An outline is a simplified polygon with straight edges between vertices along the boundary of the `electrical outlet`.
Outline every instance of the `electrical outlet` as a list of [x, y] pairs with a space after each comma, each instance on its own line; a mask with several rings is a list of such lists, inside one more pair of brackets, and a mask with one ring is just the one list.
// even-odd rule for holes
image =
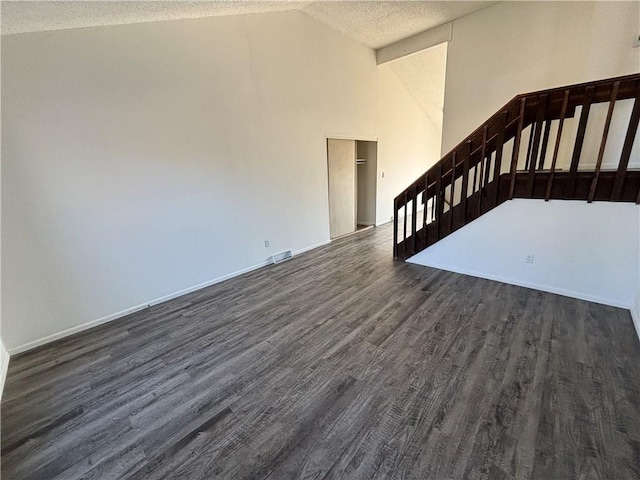
[[527, 255], [525, 258], [525, 263], [528, 264], [533, 264], [534, 262], [534, 254], [527, 254]]
[[269, 240], [265, 240], [264, 243], [265, 248], [269, 248], [270, 247], [270, 243]]

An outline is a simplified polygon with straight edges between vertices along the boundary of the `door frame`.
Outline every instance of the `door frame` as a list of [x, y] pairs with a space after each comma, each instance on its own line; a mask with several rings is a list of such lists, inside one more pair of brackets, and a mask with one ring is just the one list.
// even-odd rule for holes
[[[331, 226], [330, 201], [329, 178], [329, 158], [328, 139], [361, 141], [372, 142], [376, 142], [376, 154], [378, 150], [379, 136], [353, 135], [346, 135], [325, 133], [325, 139], [324, 144], [325, 148], [326, 170], [327, 175], [326, 179], [327, 197], [327, 210], [328, 214], [327, 219], [327, 230], [329, 233], [329, 239], [330, 241], [357, 233], [357, 185], [358, 181], [357, 170], [357, 166], [354, 162], [355, 174], [355, 213], [355, 229], [353, 232], [333, 238], [331, 238]], [[376, 177], [375, 200], [377, 203], [378, 191], [378, 156], [376, 155]], [[356, 161], [357, 159], [357, 142], [356, 144]]]

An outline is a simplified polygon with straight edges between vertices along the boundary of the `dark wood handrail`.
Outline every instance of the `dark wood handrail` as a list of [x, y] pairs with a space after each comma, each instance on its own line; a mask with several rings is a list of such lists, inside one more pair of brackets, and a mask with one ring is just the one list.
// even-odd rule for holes
[[[624, 76], [517, 95], [445, 155], [394, 199], [394, 258], [405, 259], [432, 244], [506, 200], [516, 197], [555, 199], [571, 199], [583, 196], [584, 175], [579, 169], [591, 106], [600, 103], [610, 103], [595, 167], [589, 180], [587, 200], [599, 199], [598, 189], [609, 188], [609, 200], [618, 201], [631, 198], [626, 185], [630, 155], [640, 119], [640, 73]], [[611, 175], [600, 170], [615, 104], [626, 99], [634, 99], [634, 106], [630, 117], [620, 161], [612, 184], [608, 179]], [[562, 134], [566, 119], [573, 118], [579, 106], [581, 110], [569, 172], [557, 172], [560, 144], [567, 136]], [[510, 158], [503, 158], [504, 145], [513, 140], [515, 144]], [[527, 146], [524, 170], [518, 168], [521, 147]], [[405, 222], [401, 239], [398, 231], [399, 211], [404, 211]], [[415, 218], [420, 195], [420, 202], [424, 207], [422, 222]], [[553, 153], [548, 153], [552, 127], [556, 122], [558, 126], [551, 146]], [[408, 204], [411, 204], [411, 226], [407, 228]], [[522, 142], [522, 135], [529, 128], [528, 145]], [[633, 200], [640, 199], [639, 191], [634, 193]], [[557, 191], [561, 183], [564, 190], [563, 195]], [[544, 177], [545, 185], [541, 186], [540, 181]], [[445, 212], [445, 201], [450, 204]], [[508, 166], [508, 173], [502, 172]]]

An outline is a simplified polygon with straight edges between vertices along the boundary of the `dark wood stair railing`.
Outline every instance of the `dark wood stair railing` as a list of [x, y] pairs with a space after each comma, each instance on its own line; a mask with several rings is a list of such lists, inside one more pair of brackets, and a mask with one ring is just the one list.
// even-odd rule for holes
[[[640, 202], [640, 171], [628, 169], [640, 118], [640, 73], [625, 76], [518, 95], [455, 147], [394, 199], [394, 259], [404, 260], [433, 244], [504, 202], [513, 198], [554, 199], [568, 200]], [[615, 107], [620, 101], [633, 101], [617, 168], [603, 169], [603, 162]], [[603, 130], [594, 166], [580, 166], [592, 106], [608, 103]], [[580, 112], [568, 171], [558, 169], [560, 152], [567, 135], [563, 130], [568, 119], [574, 118], [579, 106]], [[520, 156], [523, 135], [528, 128], [526, 155], [522, 163]], [[505, 145], [513, 141], [509, 164], [504, 164]], [[552, 129], [555, 133], [552, 156], [547, 155]], [[418, 205], [423, 205], [422, 215], [418, 219]]]

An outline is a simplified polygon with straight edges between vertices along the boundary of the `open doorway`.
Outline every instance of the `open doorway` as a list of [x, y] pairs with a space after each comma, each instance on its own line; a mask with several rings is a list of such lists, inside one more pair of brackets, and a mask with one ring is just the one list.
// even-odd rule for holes
[[358, 230], [369, 227], [374, 227], [376, 220], [376, 186], [377, 172], [377, 142], [373, 141], [364, 141], [356, 140], [356, 173], [357, 207], [356, 221]]
[[327, 143], [328, 177], [330, 236], [333, 239], [375, 226], [376, 210], [377, 149], [377, 142], [371, 141], [328, 138]]

